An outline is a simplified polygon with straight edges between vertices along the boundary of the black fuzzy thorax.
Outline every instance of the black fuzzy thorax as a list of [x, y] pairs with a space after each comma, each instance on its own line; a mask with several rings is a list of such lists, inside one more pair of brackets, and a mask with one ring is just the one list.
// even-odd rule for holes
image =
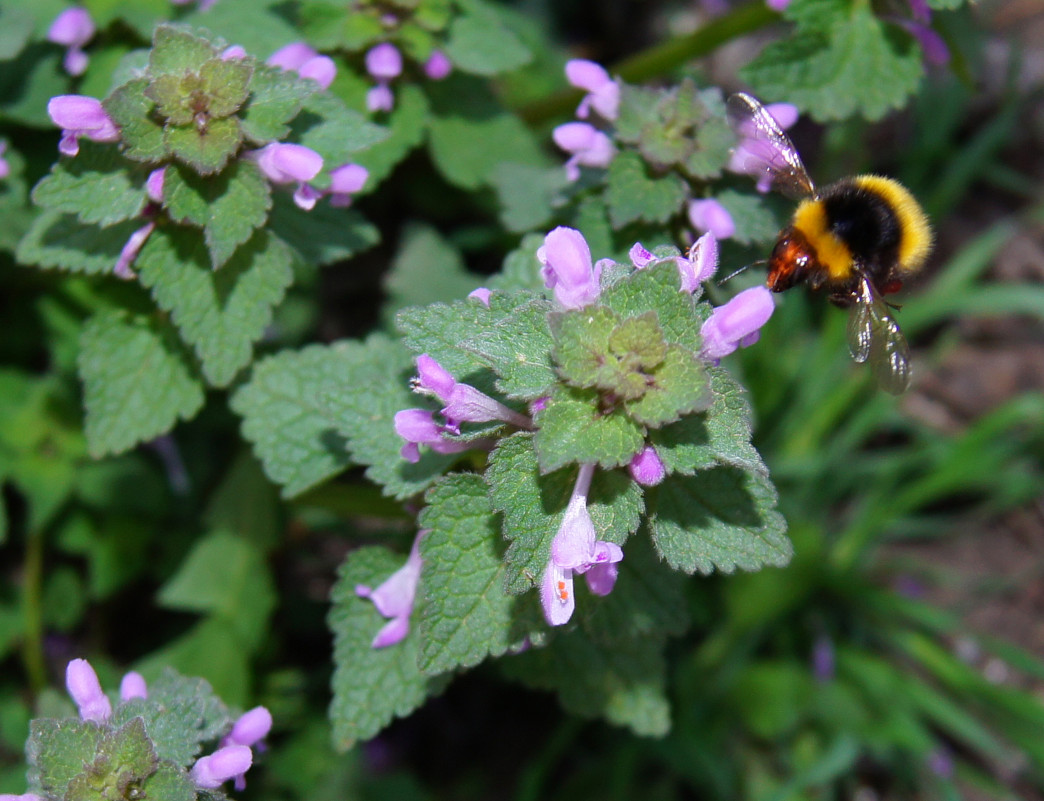
[[884, 197], [857, 184], [846, 178], [830, 185], [821, 192], [820, 199], [824, 206], [829, 229], [847, 245], [860, 272], [877, 283], [888, 281], [892, 270], [897, 264], [902, 231], [898, 216]]

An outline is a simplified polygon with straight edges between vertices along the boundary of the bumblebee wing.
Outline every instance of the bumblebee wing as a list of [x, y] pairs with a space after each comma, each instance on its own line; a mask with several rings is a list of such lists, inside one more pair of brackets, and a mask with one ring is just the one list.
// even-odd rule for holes
[[907, 389], [910, 379], [910, 357], [908, 344], [898, 324], [891, 314], [887, 305], [877, 294], [870, 281], [863, 276], [859, 296], [852, 309], [848, 327], [848, 344], [854, 360], [861, 363], [868, 360], [873, 374], [880, 388], [894, 395], [900, 395]]
[[804, 165], [793, 144], [774, 118], [756, 98], [744, 93], [735, 93], [728, 98], [726, 107], [728, 119], [739, 140], [733, 151], [731, 167], [734, 171], [754, 176], [759, 179], [759, 186], [764, 180], [789, 197], [798, 200], [815, 195], [815, 189]]

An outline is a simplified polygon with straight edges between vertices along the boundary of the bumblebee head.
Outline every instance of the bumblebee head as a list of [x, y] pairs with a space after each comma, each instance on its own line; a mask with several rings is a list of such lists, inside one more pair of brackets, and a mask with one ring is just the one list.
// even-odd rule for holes
[[766, 285], [774, 292], [782, 292], [800, 283], [813, 279], [823, 272], [818, 260], [816, 250], [802, 233], [793, 226], [782, 231], [769, 259], [769, 268]]

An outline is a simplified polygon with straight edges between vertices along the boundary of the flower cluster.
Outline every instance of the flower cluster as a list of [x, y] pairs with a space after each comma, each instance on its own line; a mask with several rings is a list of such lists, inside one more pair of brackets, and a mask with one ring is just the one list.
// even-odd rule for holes
[[[395, 102], [394, 94], [390, 83], [403, 73], [403, 58], [399, 49], [391, 42], [383, 42], [372, 47], [365, 55], [364, 61], [366, 72], [377, 81], [367, 94], [366, 103], [368, 110], [372, 112], [389, 112], [393, 110]], [[423, 72], [430, 80], [441, 80], [447, 77], [452, 70], [452, 63], [443, 51], [437, 49], [432, 51], [423, 66]]]
[[594, 115], [607, 124], [612, 124], [618, 116], [620, 99], [620, 83], [597, 63], [582, 59], [573, 59], [566, 64], [565, 71], [568, 82], [576, 88], [583, 89], [586, 93], [576, 111], [576, 116], [582, 121], [561, 124], [552, 132], [555, 145], [571, 155], [565, 166], [567, 180], [574, 181], [580, 177], [580, 167], [603, 168], [607, 167], [617, 152], [610, 135], [586, 121]]
[[[492, 438], [460, 439], [461, 423], [503, 423], [523, 432], [540, 429], [540, 414], [549, 399], [541, 398], [530, 405], [531, 417], [512, 409], [469, 384], [459, 381], [428, 353], [416, 358], [417, 375], [411, 384], [415, 392], [436, 398], [443, 406], [437, 411], [419, 408], [402, 410], [395, 415], [395, 429], [404, 442], [400, 455], [409, 462], [419, 461], [421, 445], [443, 455], [493, 446]], [[575, 610], [574, 579], [583, 574], [589, 590], [598, 596], [612, 592], [624, 554], [620, 544], [600, 539], [588, 509], [588, 497], [598, 464], [582, 461], [538, 584], [545, 618], [552, 627], [567, 623]], [[574, 228], [558, 227], [548, 233], [537, 253], [541, 274], [559, 313], [586, 309], [598, 304], [603, 291], [603, 275], [615, 267], [610, 259], [594, 261], [584, 236]], [[703, 345], [696, 358], [715, 363], [738, 348], [754, 343], [773, 310], [772, 294], [765, 286], [746, 290], [713, 311], [700, 328]], [[419, 532], [406, 564], [375, 589], [359, 584], [355, 594], [371, 600], [388, 621], [371, 643], [376, 649], [400, 642], [409, 632], [409, 620], [423, 564], [417, 545], [426, 532]], [[682, 256], [657, 256], [638, 242], [629, 251], [633, 269], [641, 271], [672, 260], [677, 267], [680, 292], [698, 293], [702, 283], [712, 277], [718, 267], [718, 247], [714, 232], [707, 232]], [[633, 453], [627, 465], [628, 474], [639, 486], [648, 487], [662, 483], [669, 471], [653, 443], [646, 441]], [[478, 290], [472, 295], [480, 302], [489, 304], [490, 290]]]
[[[213, 790], [230, 780], [234, 780], [236, 789], [245, 788], [245, 775], [253, 761], [252, 747], [260, 747], [260, 743], [268, 734], [272, 725], [272, 716], [266, 708], [259, 706], [240, 716], [214, 752], [196, 759], [189, 772], [193, 783], [200, 789]], [[77, 706], [80, 719], [104, 726], [113, 715], [112, 703], [101, 687], [96, 672], [85, 659], [75, 659], [68, 663], [66, 674], [66, 686], [70, 696]], [[120, 683], [119, 698], [121, 702], [148, 698], [148, 688], [143, 677], [135, 672], [128, 672]], [[22, 796], [23, 801], [33, 797]]]

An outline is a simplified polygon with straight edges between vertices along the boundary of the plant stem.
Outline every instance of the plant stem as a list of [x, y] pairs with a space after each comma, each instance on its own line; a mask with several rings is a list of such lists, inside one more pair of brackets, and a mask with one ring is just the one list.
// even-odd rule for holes
[[[632, 83], [638, 83], [667, 74], [690, 60], [710, 53], [725, 43], [762, 27], [778, 17], [777, 13], [771, 10], [761, 0], [755, 0], [709, 22], [702, 27], [688, 34], [651, 47], [611, 67], [608, 72]], [[525, 121], [534, 125], [569, 114], [583, 96], [579, 90], [569, 89], [556, 93], [526, 106], [518, 111]]]

